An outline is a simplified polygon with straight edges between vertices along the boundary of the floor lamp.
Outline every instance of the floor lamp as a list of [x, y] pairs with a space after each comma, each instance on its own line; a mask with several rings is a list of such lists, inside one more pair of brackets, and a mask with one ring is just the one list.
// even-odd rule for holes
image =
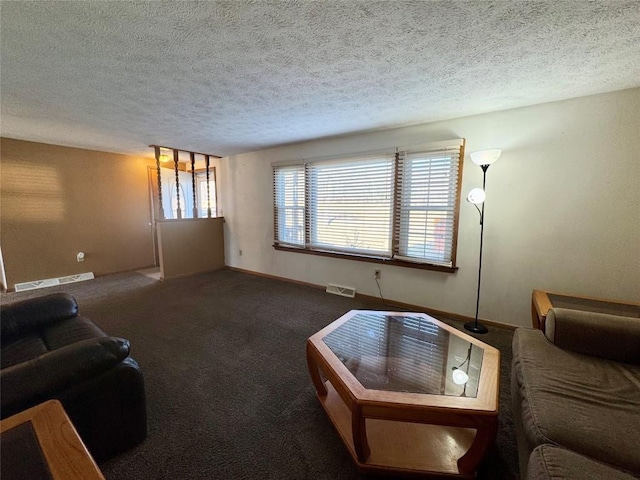
[[[470, 191], [467, 197], [467, 201], [474, 204], [480, 215], [480, 248], [478, 270], [477, 295], [476, 303], [475, 318], [475, 322], [469, 322], [464, 325], [465, 329], [475, 333], [483, 334], [488, 332], [488, 328], [484, 325], [478, 322], [481, 280], [483, 245], [484, 218], [485, 208], [484, 202], [486, 197], [485, 189], [486, 185], [486, 173], [490, 165], [497, 161], [501, 154], [501, 149], [492, 149], [476, 152], [470, 154], [473, 163], [480, 166], [483, 171], [483, 189], [475, 188]], [[477, 207], [481, 203], [481, 208]]]

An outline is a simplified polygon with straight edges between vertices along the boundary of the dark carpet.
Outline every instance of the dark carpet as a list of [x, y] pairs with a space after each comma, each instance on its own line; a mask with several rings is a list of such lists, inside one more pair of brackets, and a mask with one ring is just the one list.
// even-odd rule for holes
[[[132, 346], [132, 355], [139, 363], [145, 376], [149, 426], [147, 438], [141, 445], [99, 466], [108, 480], [127, 479], [367, 479], [358, 473], [349, 454], [317, 400], [306, 366], [305, 342], [308, 337], [351, 309], [389, 309], [380, 302], [334, 296], [317, 289], [229, 270], [216, 272], [160, 282], [136, 273], [105, 276], [91, 281], [40, 290], [2, 295], [2, 303], [62, 291], [76, 296], [82, 314], [92, 319], [110, 335], [128, 338]], [[499, 429], [496, 443], [481, 466], [478, 478], [487, 480], [518, 479], [518, 463], [510, 401], [509, 382], [512, 331], [492, 327], [489, 333], [477, 337], [500, 350], [501, 360]], [[462, 329], [460, 322], [442, 318], [447, 323]]]

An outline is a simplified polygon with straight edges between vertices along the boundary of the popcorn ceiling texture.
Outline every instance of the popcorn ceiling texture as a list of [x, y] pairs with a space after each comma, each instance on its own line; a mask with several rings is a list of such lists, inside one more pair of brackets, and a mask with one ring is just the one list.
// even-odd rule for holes
[[148, 145], [154, 143], [222, 155], [227, 155], [281, 144], [353, 132], [414, 124], [640, 86], [640, 1], [398, 1], [312, 0], [272, 1], [233, 0], [202, 2], [5, 2], [0, 3], [1, 39], [1, 135], [9, 137], [126, 153], [149, 153]]

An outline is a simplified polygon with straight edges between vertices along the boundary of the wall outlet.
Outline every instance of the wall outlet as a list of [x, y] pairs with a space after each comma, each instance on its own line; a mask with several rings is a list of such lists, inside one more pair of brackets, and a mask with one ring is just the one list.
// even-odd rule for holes
[[243, 252], [240, 248], [239, 252], [239, 256], [242, 256], [243, 254]]
[[85, 258], [85, 256], [84, 252], [78, 252], [76, 258], [78, 263], [79, 262], [83, 262]]
[[381, 271], [379, 270], [374, 270], [374, 277], [372, 278], [376, 279], [380, 279], [381, 277]]

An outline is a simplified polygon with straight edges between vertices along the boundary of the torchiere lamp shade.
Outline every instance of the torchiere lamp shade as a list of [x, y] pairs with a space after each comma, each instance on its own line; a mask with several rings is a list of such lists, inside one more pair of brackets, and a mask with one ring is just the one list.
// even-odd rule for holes
[[501, 154], [501, 149], [490, 149], [486, 150], [480, 151], [470, 153], [470, 157], [474, 164], [479, 165], [490, 165], [497, 161]]

